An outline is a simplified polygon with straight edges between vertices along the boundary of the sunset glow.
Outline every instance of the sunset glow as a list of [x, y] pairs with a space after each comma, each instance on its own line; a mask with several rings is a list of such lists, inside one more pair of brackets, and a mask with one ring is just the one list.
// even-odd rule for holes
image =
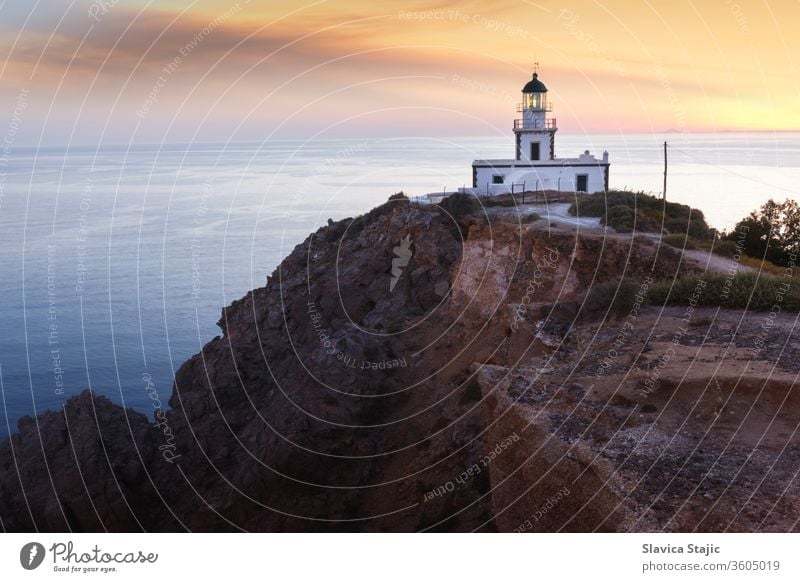
[[800, 3], [742, 1], [652, 3], [568, 1], [431, 2], [323, 1], [309, 3], [201, 0], [193, 3], [101, 0], [66, 3], [53, 0], [40, 3], [32, 14], [27, 4], [1, 8], [0, 38], [5, 56], [0, 75], [0, 92], [8, 104], [23, 90], [31, 91], [20, 140], [27, 144], [114, 143], [201, 140], [254, 140], [302, 137], [320, 132], [329, 137], [372, 135], [505, 135], [521, 88], [537, 60], [563, 132], [791, 130], [800, 128], [798, 61], [800, 41], [790, 28], [800, 19]]

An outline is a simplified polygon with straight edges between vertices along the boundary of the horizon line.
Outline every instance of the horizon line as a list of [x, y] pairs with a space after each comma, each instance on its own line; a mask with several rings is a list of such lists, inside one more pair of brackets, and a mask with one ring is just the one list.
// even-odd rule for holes
[[[33, 144], [19, 144], [15, 149], [19, 151], [61, 150], [75, 148], [84, 149], [99, 148], [160, 147], [202, 145], [262, 144], [272, 142], [326, 142], [354, 140], [395, 140], [408, 139], [435, 140], [439, 138], [473, 138], [478, 139], [493, 138], [502, 139], [503, 136], [492, 134], [472, 134], [442, 133], [437, 136], [423, 135], [382, 136], [370, 135], [359, 135], [336, 137], [316, 137], [312, 135], [264, 140], [245, 139], [239, 140], [223, 140], [165, 141], [160, 143], [149, 141], [94, 143], [83, 142], [50, 144], [41, 146]], [[678, 130], [646, 131], [570, 131], [560, 130], [560, 135], [591, 136], [651, 135], [656, 136], [684, 135], [749, 134], [787, 134], [800, 133], [800, 128], [796, 129], [730, 129], [687, 131]]]

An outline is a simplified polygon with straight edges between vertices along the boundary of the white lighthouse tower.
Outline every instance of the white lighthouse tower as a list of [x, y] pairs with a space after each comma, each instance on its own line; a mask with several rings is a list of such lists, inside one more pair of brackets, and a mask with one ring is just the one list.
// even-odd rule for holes
[[548, 90], [539, 77], [538, 72], [534, 71], [531, 79], [522, 87], [522, 102], [516, 107], [523, 117], [514, 120], [513, 130], [515, 137], [515, 159], [497, 159], [475, 160], [472, 165], [472, 188], [465, 188], [461, 190], [481, 195], [497, 195], [520, 191], [559, 191], [593, 193], [608, 191], [610, 162], [606, 151], [599, 160], [587, 150], [573, 158], [556, 158], [555, 153], [555, 135], [558, 129], [556, 119], [551, 116], [552, 108], [547, 96]]
[[514, 131], [516, 138], [516, 160], [538, 161], [545, 159], [555, 159], [555, 133], [557, 129], [556, 119], [548, 117], [548, 113], [553, 110], [547, 100], [547, 88], [538, 78], [538, 73], [534, 72], [531, 80], [522, 89], [522, 102], [518, 105], [517, 110], [522, 113], [522, 118], [514, 120]]

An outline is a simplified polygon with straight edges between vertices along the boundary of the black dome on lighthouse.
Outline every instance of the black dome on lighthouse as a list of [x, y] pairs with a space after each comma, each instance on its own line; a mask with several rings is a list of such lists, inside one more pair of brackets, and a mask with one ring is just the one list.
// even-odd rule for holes
[[547, 88], [538, 78], [538, 74], [534, 72], [531, 80], [523, 87], [522, 92], [525, 93], [543, 93], [547, 92]]

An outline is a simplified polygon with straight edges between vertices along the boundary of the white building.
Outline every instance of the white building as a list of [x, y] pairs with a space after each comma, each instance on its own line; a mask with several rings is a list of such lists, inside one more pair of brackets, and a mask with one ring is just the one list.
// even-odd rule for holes
[[597, 159], [587, 151], [575, 158], [559, 158], [555, 156], [555, 134], [557, 130], [556, 119], [549, 116], [552, 108], [547, 99], [547, 88], [538, 78], [538, 74], [534, 71], [532, 79], [522, 88], [522, 102], [517, 109], [523, 117], [514, 121], [516, 152], [514, 159], [497, 159], [475, 160], [472, 165], [472, 187], [463, 190], [480, 195], [497, 195], [512, 192], [549, 190], [592, 193], [608, 191], [609, 167], [608, 153], [604, 152], [602, 159]]

